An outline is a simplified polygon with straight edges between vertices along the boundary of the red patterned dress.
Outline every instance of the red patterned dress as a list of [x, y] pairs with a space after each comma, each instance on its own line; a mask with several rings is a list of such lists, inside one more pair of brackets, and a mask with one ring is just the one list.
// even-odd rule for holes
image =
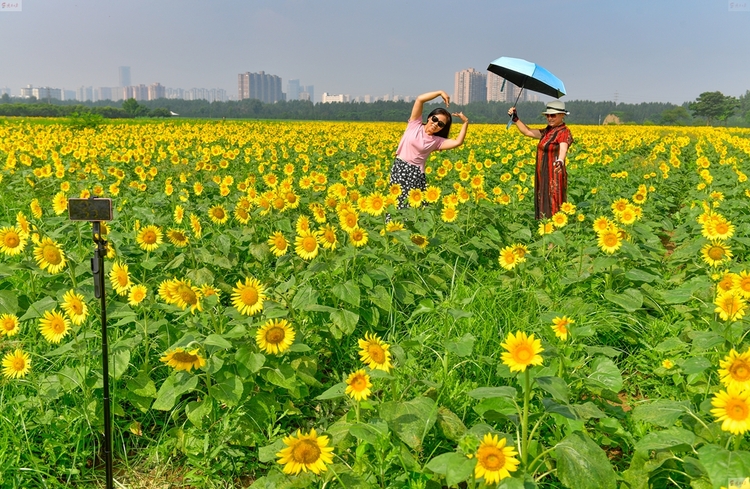
[[555, 169], [553, 162], [558, 158], [560, 143], [567, 143], [569, 148], [573, 142], [573, 138], [569, 129], [563, 123], [555, 127], [549, 126], [540, 130], [541, 138], [537, 148], [535, 184], [535, 219], [549, 218], [558, 211], [562, 203], [567, 201], [567, 171], [565, 167]]

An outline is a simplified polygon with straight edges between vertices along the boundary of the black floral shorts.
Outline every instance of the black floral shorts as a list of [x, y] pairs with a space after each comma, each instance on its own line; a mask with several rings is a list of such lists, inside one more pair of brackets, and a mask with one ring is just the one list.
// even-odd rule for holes
[[426, 177], [420, 167], [408, 163], [397, 157], [394, 161], [391, 171], [390, 184], [399, 184], [401, 188], [401, 193], [398, 198], [398, 202], [397, 209], [403, 209], [409, 207], [408, 200], [409, 190], [417, 188], [426, 191]]

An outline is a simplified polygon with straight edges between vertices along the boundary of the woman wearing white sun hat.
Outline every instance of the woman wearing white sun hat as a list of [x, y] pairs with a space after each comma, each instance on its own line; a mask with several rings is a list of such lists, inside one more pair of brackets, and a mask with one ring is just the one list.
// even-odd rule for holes
[[567, 171], [565, 162], [568, 150], [574, 140], [570, 131], [565, 124], [564, 117], [570, 113], [566, 111], [564, 102], [558, 101], [553, 101], [546, 104], [546, 109], [543, 113], [547, 119], [547, 126], [542, 129], [531, 129], [519, 119], [515, 107], [511, 107], [508, 112], [519, 131], [526, 136], [541, 140], [537, 146], [536, 161], [535, 190], [535, 219], [549, 218], [559, 210], [561, 205], [567, 201]]

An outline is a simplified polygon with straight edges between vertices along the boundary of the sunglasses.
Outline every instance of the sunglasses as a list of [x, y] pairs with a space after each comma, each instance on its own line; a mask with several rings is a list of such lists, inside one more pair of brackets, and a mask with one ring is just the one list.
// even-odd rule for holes
[[434, 123], [437, 124], [439, 128], [443, 128], [445, 127], [445, 123], [443, 122], [438, 118], [434, 115], [429, 119]]
[[556, 114], [546, 114], [544, 115], [548, 118], [553, 118], [558, 116], [560, 114], [554, 113]]

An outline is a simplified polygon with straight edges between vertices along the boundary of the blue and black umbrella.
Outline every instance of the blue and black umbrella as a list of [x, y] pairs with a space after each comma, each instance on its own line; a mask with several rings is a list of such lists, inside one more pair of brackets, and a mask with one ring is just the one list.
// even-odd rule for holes
[[562, 81], [544, 68], [534, 63], [519, 58], [501, 57], [491, 62], [487, 70], [496, 74], [508, 81], [521, 88], [517, 97], [516, 104], [524, 88], [530, 90], [554, 97], [558, 99], [566, 94], [565, 88]]

